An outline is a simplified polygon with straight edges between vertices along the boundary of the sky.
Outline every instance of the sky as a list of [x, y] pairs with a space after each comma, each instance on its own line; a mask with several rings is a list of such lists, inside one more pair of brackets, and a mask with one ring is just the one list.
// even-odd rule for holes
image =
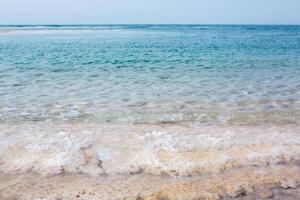
[[300, 0], [0, 0], [0, 24], [96, 24], [300, 24]]

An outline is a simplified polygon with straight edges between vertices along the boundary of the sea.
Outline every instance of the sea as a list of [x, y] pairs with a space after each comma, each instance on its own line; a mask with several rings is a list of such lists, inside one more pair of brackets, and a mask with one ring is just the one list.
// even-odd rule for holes
[[98, 123], [152, 124], [163, 123], [232, 124], [288, 123], [300, 123], [300, 26], [248, 25], [44, 25], [36, 26], [26, 25], [14, 26], [0, 26], [0, 121], [90, 121]]

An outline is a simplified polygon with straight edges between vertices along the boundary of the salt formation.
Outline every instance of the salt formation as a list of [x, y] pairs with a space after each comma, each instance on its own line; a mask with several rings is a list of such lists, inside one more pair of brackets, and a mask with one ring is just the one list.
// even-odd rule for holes
[[[4, 124], [0, 126], [0, 169], [2, 173], [1, 188], [5, 191], [9, 183], [5, 181], [5, 177], [10, 176], [14, 182], [23, 181], [16, 177], [28, 176], [37, 180], [41, 179], [48, 180], [51, 175], [59, 176], [67, 174], [75, 179], [80, 173], [88, 183], [88, 177], [97, 182], [103, 179], [103, 184], [116, 184], [114, 177], [119, 180], [132, 180], [128, 187], [132, 188], [131, 184], [136, 185], [136, 181], [147, 182], [154, 177], [158, 178], [160, 182], [173, 185], [165, 189], [164, 183], [155, 189], [140, 188], [143, 198], [152, 198], [163, 195], [168, 199], [175, 199], [171, 191], [188, 191], [189, 197], [183, 192], [177, 195], [184, 195], [178, 199], [203, 198], [196, 191], [202, 191], [202, 182], [206, 180], [205, 184], [213, 185], [216, 180], [221, 187], [243, 187], [248, 184], [251, 189], [258, 184], [262, 187], [269, 184], [269, 177], [276, 176], [276, 181], [267, 187], [273, 188], [278, 185], [283, 188], [297, 188], [300, 178], [299, 170], [300, 150], [300, 135], [298, 126], [266, 126], [262, 127], [252, 126], [186, 126], [166, 125], [162, 126], [150, 125], [104, 125], [88, 123], [65, 123], [61, 124], [41, 123], [26, 124]], [[209, 198], [215, 198], [215, 196], [239, 196], [230, 194], [229, 192], [214, 191], [208, 194]], [[222, 176], [229, 177], [235, 185], [231, 186], [229, 182], [219, 182]], [[260, 179], [254, 180], [252, 176], [244, 173], [259, 174]], [[208, 176], [214, 177], [211, 179], [200, 178]], [[281, 174], [288, 177], [281, 180]], [[244, 189], [234, 189], [235, 193]], [[186, 189], [186, 184], [191, 185]], [[104, 195], [109, 191], [103, 191]], [[124, 190], [123, 195], [127, 194]]]

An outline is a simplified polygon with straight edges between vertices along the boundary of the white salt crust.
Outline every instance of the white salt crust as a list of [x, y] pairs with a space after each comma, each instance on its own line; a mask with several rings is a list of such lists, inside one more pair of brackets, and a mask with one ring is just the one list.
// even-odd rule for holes
[[299, 160], [300, 156], [300, 130], [298, 126], [202, 126], [187, 127], [172, 125], [159, 126], [151, 125], [120, 125], [78, 124], [26, 123], [28, 124], [0, 124], [0, 169], [3, 173], [11, 174], [32, 172], [43, 175], [50, 175], [66, 173], [81, 173], [93, 176], [143, 173], [156, 175], [185, 176], [216, 173], [231, 169], [247, 166], [262, 166]]

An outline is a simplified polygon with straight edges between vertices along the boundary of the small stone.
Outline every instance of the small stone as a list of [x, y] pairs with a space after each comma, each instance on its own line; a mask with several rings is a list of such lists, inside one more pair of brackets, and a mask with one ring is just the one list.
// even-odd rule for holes
[[263, 199], [272, 198], [273, 196], [273, 192], [270, 190], [263, 190], [258, 192], [259, 197]]
[[298, 184], [297, 183], [295, 180], [289, 180], [281, 182], [281, 187], [286, 188], [284, 189], [296, 188]]
[[160, 200], [170, 200], [171, 198], [168, 193], [164, 192], [159, 192], [157, 195], [157, 199]]
[[246, 192], [241, 186], [237, 185], [230, 185], [226, 187], [226, 194], [230, 197], [235, 198], [237, 197], [246, 195]]
[[144, 200], [144, 199], [139, 193], [136, 198], [136, 200]]

